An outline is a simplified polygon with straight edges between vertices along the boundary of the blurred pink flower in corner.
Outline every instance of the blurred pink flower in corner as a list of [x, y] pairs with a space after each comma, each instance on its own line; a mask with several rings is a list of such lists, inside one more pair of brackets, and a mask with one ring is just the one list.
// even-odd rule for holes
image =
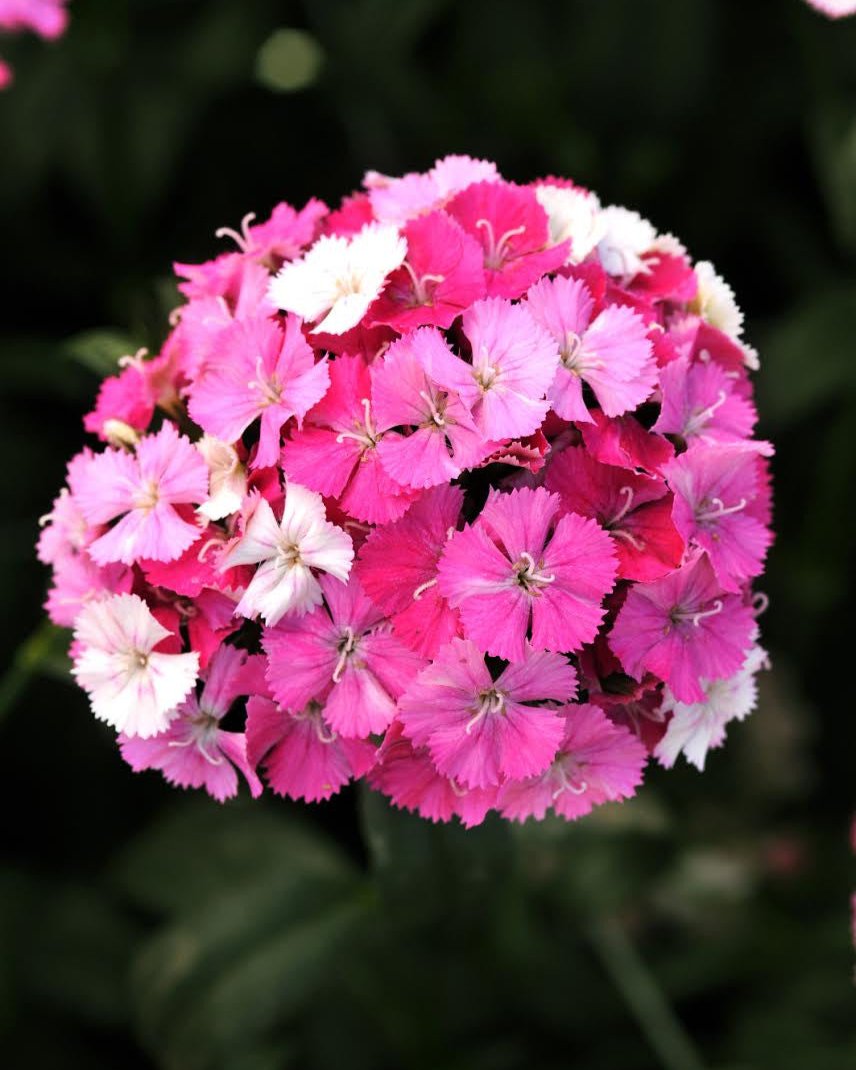
[[[30, 31], [46, 39], [54, 40], [65, 32], [68, 23], [67, 0], [0, 0], [0, 33], [18, 33]], [[0, 90], [11, 84], [13, 77], [11, 68], [0, 59]]]
[[808, 0], [808, 3], [814, 8], [831, 18], [840, 18], [856, 13], [856, 0]]

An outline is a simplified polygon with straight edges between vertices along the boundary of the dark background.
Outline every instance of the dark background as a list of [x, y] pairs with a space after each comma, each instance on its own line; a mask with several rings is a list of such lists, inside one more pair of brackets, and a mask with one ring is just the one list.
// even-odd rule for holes
[[[851, 640], [856, 412], [856, 18], [831, 24], [798, 0], [353, 0], [73, 0], [70, 33], [54, 45], [28, 39], [1, 42], [17, 80], [0, 98], [0, 453], [3, 471], [0, 726], [0, 1047], [6, 1067], [202, 1070], [386, 1068], [649, 1070], [848, 1070], [856, 1064], [849, 842], [854, 744]], [[711, 259], [735, 288], [763, 363], [757, 379], [763, 433], [776, 441], [777, 540], [763, 584], [772, 601], [762, 625], [774, 659], [757, 712], [709, 760], [708, 771], [652, 769], [639, 798], [575, 824], [434, 828], [355, 791], [314, 809], [274, 799], [219, 805], [169, 789], [156, 774], [132, 775], [65, 675], [63, 641], [40, 623], [46, 576], [32, 554], [37, 528], [84, 437], [78, 421], [115, 357], [145, 344], [156, 352], [174, 296], [169, 264], [215, 255], [213, 230], [286, 199], [299, 206], [313, 193], [333, 203], [371, 168], [399, 174], [451, 151], [492, 157], [511, 180], [564, 173], [681, 237], [696, 258]]]

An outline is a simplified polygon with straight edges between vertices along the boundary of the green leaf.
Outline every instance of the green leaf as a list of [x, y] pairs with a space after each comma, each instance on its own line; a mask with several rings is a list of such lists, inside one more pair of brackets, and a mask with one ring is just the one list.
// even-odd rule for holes
[[118, 362], [122, 356], [135, 354], [140, 347], [139, 343], [121, 331], [108, 328], [102, 328], [82, 332], [66, 340], [63, 348], [67, 357], [85, 366], [100, 376], [116, 375], [119, 371]]

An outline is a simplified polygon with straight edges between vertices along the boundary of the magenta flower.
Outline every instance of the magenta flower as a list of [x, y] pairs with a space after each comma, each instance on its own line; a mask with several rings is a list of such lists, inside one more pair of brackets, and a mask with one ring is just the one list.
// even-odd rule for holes
[[554, 705], [568, 701], [576, 690], [576, 674], [564, 656], [526, 648], [521, 663], [509, 666], [494, 680], [485, 663], [483, 653], [469, 640], [453, 639], [411, 684], [398, 702], [404, 732], [416, 748], [426, 747], [439, 774], [453, 779], [466, 788], [487, 788], [499, 784], [505, 776], [518, 779], [542, 772], [553, 759], [562, 736], [563, 722]]
[[480, 432], [467, 406], [456, 391], [457, 364], [464, 365], [453, 353], [438, 330], [426, 327], [412, 332], [392, 345], [372, 368], [372, 404], [378, 433], [386, 433], [377, 446], [381, 461], [390, 476], [402, 487], [427, 488], [444, 483], [483, 460], [494, 448]]
[[506, 439], [530, 435], [538, 429], [549, 407], [546, 394], [555, 374], [559, 355], [550, 337], [535, 321], [525, 306], [494, 298], [474, 303], [463, 316], [463, 330], [472, 348], [471, 364], [461, 361], [449, 368], [449, 382], [472, 412], [483, 435], [493, 439]]
[[284, 620], [277, 627], [265, 630], [262, 644], [269, 659], [267, 678], [274, 698], [284, 709], [302, 711], [313, 699], [323, 706], [323, 717], [328, 727], [345, 738], [357, 738], [384, 731], [395, 717], [397, 699], [423, 665], [422, 659], [406, 648], [385, 628], [385, 617], [365, 595], [357, 580], [353, 577], [347, 585], [331, 580], [320, 580], [325, 604], [300, 620]]
[[93, 455], [70, 476], [72, 496], [88, 524], [99, 525], [119, 521], [93, 541], [87, 550], [98, 565], [116, 562], [131, 564], [142, 558], [170, 561], [178, 557], [197, 537], [199, 529], [179, 507], [204, 502], [208, 495], [208, 473], [203, 459], [187, 438], [179, 435], [173, 424], [166, 422], [158, 433], [140, 440], [135, 454], [109, 448], [99, 455]]
[[219, 335], [216, 355], [207, 362], [191, 387], [189, 409], [192, 418], [206, 431], [227, 443], [235, 443], [256, 419], [261, 418], [258, 448], [253, 464], [257, 466], [273, 465], [279, 457], [281, 427], [293, 416], [300, 420], [312, 406], [322, 398], [329, 385], [329, 374], [325, 362], [316, 363], [312, 350], [304, 340], [299, 319], [288, 315], [283, 329], [272, 319], [262, 316], [253, 319], [237, 320]]
[[492, 493], [476, 522], [452, 537], [441, 559], [438, 578], [440, 592], [460, 612], [465, 636], [491, 655], [518, 662], [525, 655], [527, 634], [535, 650], [574, 651], [593, 639], [604, 616], [603, 599], [613, 585], [616, 573], [616, 559], [611, 538], [593, 521], [572, 513], [561, 516], [561, 499], [543, 489], [521, 488], [506, 494]]
[[541, 821], [549, 808], [566, 819], [575, 819], [589, 813], [594, 806], [631, 797], [640, 783], [648, 755], [644, 746], [634, 734], [625, 727], [613, 723], [597, 705], [585, 704], [569, 704], [559, 711], [565, 717], [564, 732], [555, 757], [547, 769], [539, 775], [522, 780], [507, 780], [500, 789], [496, 806], [504, 816], [520, 822], [532, 816]]
[[549, 394], [552, 409], [564, 419], [588, 422], [592, 419], [583, 398], [582, 383], [588, 383], [606, 416], [615, 417], [635, 408], [649, 397], [657, 381], [657, 373], [645, 322], [636, 312], [626, 306], [614, 305], [597, 308], [593, 294], [582, 279], [558, 277], [537, 282], [527, 293], [527, 306], [535, 319], [553, 338], [559, 354], [559, 364]]
[[327, 727], [322, 717], [320, 704], [311, 700], [304, 710], [285, 711], [268, 698], [256, 694], [249, 699], [247, 706], [247, 753], [253, 766], [263, 765], [268, 786], [278, 795], [314, 802], [330, 798], [353, 778], [364, 776], [374, 763], [376, 747], [362, 740], [341, 738]]
[[358, 520], [382, 524], [399, 519], [416, 494], [390, 478], [380, 461], [378, 446], [384, 434], [375, 428], [372, 410], [369, 368], [362, 356], [342, 356], [329, 364], [330, 386], [323, 399], [308, 412], [302, 429], [293, 431], [282, 451], [282, 467], [288, 477], [328, 497], [337, 498], [345, 511]]
[[755, 626], [754, 612], [739, 596], [726, 592], [717, 580], [707, 555], [701, 552], [680, 568], [659, 580], [631, 588], [613, 626], [609, 643], [627, 673], [638, 680], [644, 671], [650, 671], [666, 682], [678, 700], [691, 703], [704, 699], [702, 680], [717, 680], [730, 676], [739, 669], [751, 644]]
[[738, 593], [746, 581], [763, 572], [763, 560], [772, 541], [772, 534], [762, 521], [752, 514], [751, 507], [759, 493], [757, 460], [761, 443], [741, 443], [732, 446], [696, 444], [664, 467], [664, 474], [675, 493], [673, 516], [677, 527], [686, 542], [706, 551], [719, 583], [725, 591]]
[[176, 709], [176, 715], [165, 732], [146, 739], [120, 734], [119, 741], [122, 756], [135, 772], [151, 769], [160, 770], [168, 782], [182, 788], [203, 788], [220, 803], [238, 794], [238, 771], [244, 776], [254, 798], [262, 792], [262, 786], [248, 760], [245, 733], [222, 730], [219, 725], [239, 696], [250, 695], [263, 685], [264, 659], [222, 644], [203, 676], [204, 686], [200, 695], [192, 693]]
[[675, 360], [660, 371], [660, 385], [662, 393], [662, 409], [652, 431], [678, 435], [689, 442], [697, 437], [704, 441], [729, 442], [748, 439], [758, 418], [753, 403], [735, 389], [735, 380], [721, 367], [712, 361], [689, 364], [683, 360]]
[[547, 489], [558, 494], [566, 511], [595, 519], [612, 536], [618, 561], [618, 578], [623, 579], [650, 581], [665, 575], [680, 565], [686, 545], [672, 519], [673, 497], [664, 481], [626, 468], [605, 465], [593, 459], [587, 451], [578, 447], [569, 447], [553, 457], [544, 482]]
[[568, 255], [569, 245], [567, 241], [551, 247], [547, 214], [532, 189], [501, 182], [481, 181], [468, 186], [447, 205], [447, 211], [482, 247], [488, 296], [518, 298], [543, 274], [554, 271], [563, 265]]
[[360, 550], [356, 571], [364, 589], [390, 619], [395, 635], [408, 647], [424, 657], [434, 657], [442, 645], [460, 634], [459, 616], [439, 593], [437, 585], [438, 563], [448, 540], [456, 529], [464, 496], [458, 487], [444, 486], [430, 490], [411, 506], [403, 519], [372, 531]]

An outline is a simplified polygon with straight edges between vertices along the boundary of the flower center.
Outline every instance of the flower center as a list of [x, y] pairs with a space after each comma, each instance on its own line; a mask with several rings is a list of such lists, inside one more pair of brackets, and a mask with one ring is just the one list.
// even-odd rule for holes
[[159, 489], [156, 481], [150, 479], [143, 484], [134, 502], [134, 507], [145, 512], [149, 512], [155, 508], [159, 500]]
[[544, 564], [543, 559], [536, 563], [532, 555], [523, 550], [514, 566], [515, 582], [530, 594], [537, 594], [539, 588], [554, 582], [556, 578], [554, 574], [546, 574], [540, 571]]
[[504, 714], [505, 704], [505, 695], [494, 688], [483, 690], [477, 695], [474, 715], [466, 725], [465, 731], [468, 736], [482, 719], [489, 715], [499, 715]]
[[340, 682], [342, 674], [346, 667], [349, 659], [353, 654], [356, 648], [357, 640], [353, 630], [350, 626], [346, 626], [340, 639], [337, 645], [338, 658], [332, 674], [332, 678], [334, 683]]
[[445, 275], [427, 274], [418, 277], [409, 262], [405, 259], [402, 264], [410, 278], [412, 289], [411, 299], [407, 303], [409, 307], [418, 307], [431, 304], [433, 300], [433, 293], [437, 286], [445, 280]]
[[337, 434], [335, 442], [340, 443], [347, 439], [353, 440], [361, 444], [363, 455], [367, 450], [375, 448], [381, 436], [374, 427], [370, 409], [370, 398], [364, 398], [360, 401], [365, 414], [361, 422], [357, 417], [353, 423], [353, 430], [346, 430]]
[[484, 219], [478, 219], [475, 226], [484, 230], [486, 245], [484, 263], [489, 270], [500, 271], [510, 254], [508, 244], [512, 238], [525, 233], [526, 228], [522, 225], [504, 232], [497, 242], [491, 221]]

